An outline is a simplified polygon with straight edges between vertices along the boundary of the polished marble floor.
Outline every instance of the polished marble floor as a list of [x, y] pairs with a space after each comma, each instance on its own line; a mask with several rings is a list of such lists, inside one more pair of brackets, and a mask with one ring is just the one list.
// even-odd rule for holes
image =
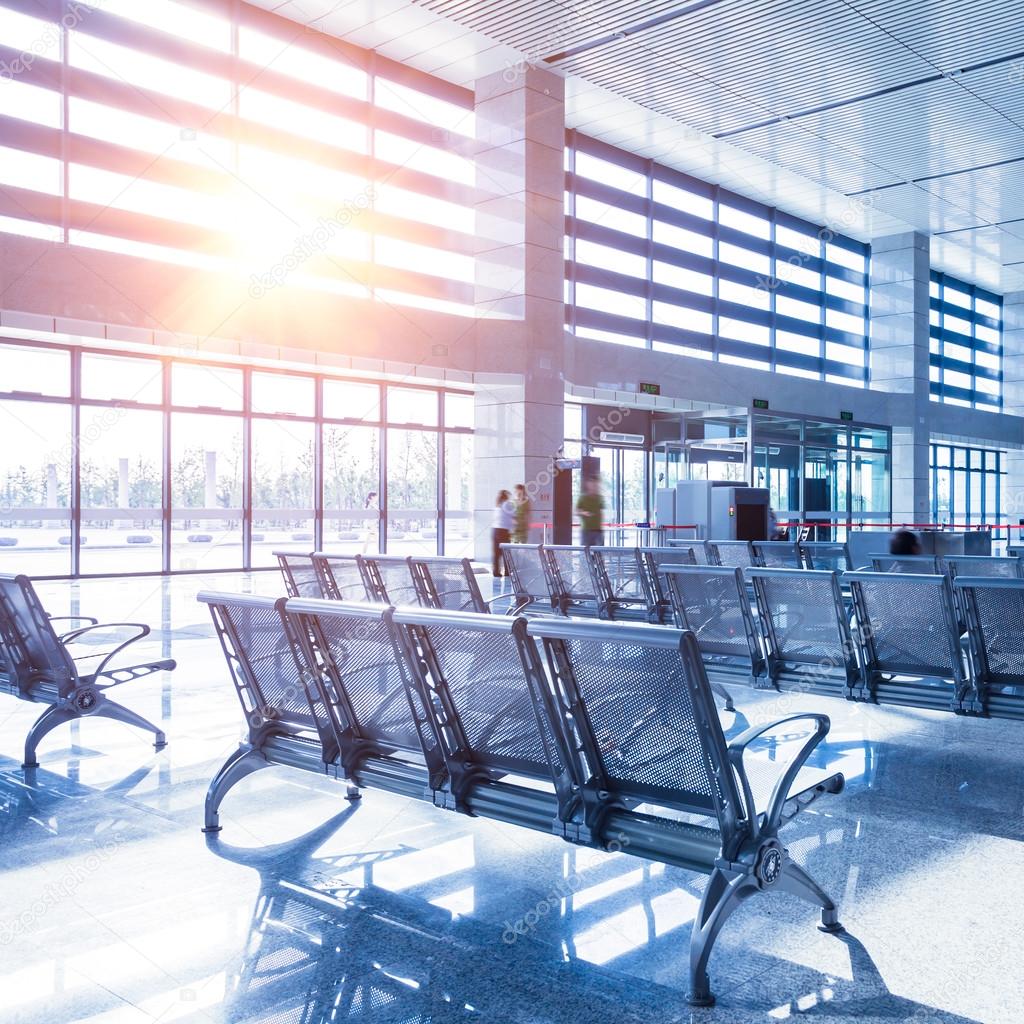
[[[50, 612], [149, 622], [155, 627], [146, 655], [176, 657], [177, 672], [135, 682], [120, 696], [130, 707], [165, 724], [170, 746], [157, 755], [141, 732], [95, 719], [49, 734], [35, 772], [21, 770], [20, 745], [39, 708], [0, 696], [0, 1024], [142, 1024], [146, 1022], [510, 1021], [523, 1022], [765, 1022], [812, 1018], [830, 1021], [1017, 1024], [1024, 1019], [1024, 723], [971, 720], [926, 711], [858, 706], [828, 698], [733, 691], [746, 721], [808, 709], [828, 712], [834, 722], [820, 761], [846, 773], [847, 789], [805, 811], [785, 833], [791, 853], [837, 898], [847, 934], [837, 937], [817, 932], [814, 910], [786, 896], [753, 900], [728, 921], [709, 967], [718, 1006], [692, 1011], [684, 1001], [689, 933], [705, 877], [618, 854], [597, 854], [510, 826], [448, 814], [416, 802], [371, 791], [356, 806], [344, 802], [344, 787], [279, 767], [236, 786], [222, 806], [223, 834], [210, 841], [199, 832], [205, 785], [241, 737], [241, 714], [205, 609], [194, 600], [200, 588], [276, 593], [275, 574], [45, 584], [40, 587]], [[518, 921], [531, 922], [521, 937], [511, 931]]]

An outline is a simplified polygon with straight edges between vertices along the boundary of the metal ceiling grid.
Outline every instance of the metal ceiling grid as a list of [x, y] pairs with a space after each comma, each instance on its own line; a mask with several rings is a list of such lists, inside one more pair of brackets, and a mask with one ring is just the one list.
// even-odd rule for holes
[[730, 141], [764, 159], [795, 172], [824, 187], [834, 189], [847, 194], [862, 192], [902, 180], [901, 176], [869, 159], [854, 150], [846, 150], [834, 144], [826, 145], [817, 135], [803, 127], [800, 122], [779, 122], [745, 133], [739, 138]]
[[[798, 119], [794, 123], [819, 137], [826, 146], [838, 146], [893, 172], [893, 176], [907, 180], [974, 167], [1024, 153], [1024, 132], [965, 89], [945, 78]], [[743, 136], [732, 141], [744, 144]]]
[[[1015, 263], [1024, 261], [1024, 238], [1000, 227], [986, 226], [945, 236], [948, 240], [960, 245], [966, 245], [989, 259], [1001, 264]], [[1018, 226], [1024, 228], [1024, 223]]]
[[806, 0], [725, 0], [718, 4], [636, 36], [589, 51], [558, 65], [562, 70], [597, 80], [622, 79], [619, 89], [629, 89], [636, 74], [670, 81], [685, 97], [688, 86], [700, 76], [761, 110], [762, 115], [749, 126], [774, 116], [786, 116], [882, 90], [935, 73], [932, 67], [850, 9], [842, 0], [818, 0], [810, 14]]
[[998, 224], [1002, 222], [1024, 218], [1024, 161], [982, 168], [918, 183], [921, 187], [953, 203], [968, 206], [976, 216], [978, 223]]
[[885, 31], [893, 35], [944, 73], [1012, 54], [1024, 54], [1024, 12], [1018, 0], [862, 0], [849, 0], [850, 5]]
[[940, 197], [916, 184], [903, 184], [872, 192], [860, 198], [869, 205], [872, 211], [896, 217], [922, 232], [956, 231], [977, 225], [978, 217], [966, 203], [956, 203]]

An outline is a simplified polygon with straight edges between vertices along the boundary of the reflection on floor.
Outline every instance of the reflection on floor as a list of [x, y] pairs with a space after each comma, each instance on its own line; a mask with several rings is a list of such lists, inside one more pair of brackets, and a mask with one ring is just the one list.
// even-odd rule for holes
[[241, 715], [204, 608], [193, 600], [199, 588], [276, 593], [276, 574], [41, 585], [50, 612], [152, 622], [155, 633], [145, 655], [176, 657], [178, 671], [134, 684], [124, 701], [165, 726], [171, 745], [156, 755], [141, 732], [96, 719], [49, 735], [40, 752], [42, 768], [27, 774], [20, 767], [20, 744], [38, 708], [0, 697], [0, 1020], [7, 1024], [171, 1022], [488, 1021], [568, 1022], [781, 1021], [807, 1016], [835, 1021], [1018, 1022], [1024, 1015], [1024, 978], [1018, 925], [1024, 913], [1023, 725], [960, 719], [931, 712], [856, 706], [825, 698], [734, 691], [742, 723], [805, 709], [828, 712], [834, 726], [818, 762], [844, 771], [849, 788], [801, 816], [788, 832], [791, 850], [839, 901], [847, 936], [822, 935], [808, 906], [782, 896], [743, 909], [731, 919], [710, 961], [717, 1008], [692, 1012], [683, 1000], [689, 930], [705, 878], [629, 857], [585, 851], [522, 829], [458, 816], [372, 790], [354, 808], [343, 801], [344, 787], [281, 768], [259, 774], [233, 790], [222, 810], [223, 834], [209, 841], [199, 832], [204, 788], [240, 735]]

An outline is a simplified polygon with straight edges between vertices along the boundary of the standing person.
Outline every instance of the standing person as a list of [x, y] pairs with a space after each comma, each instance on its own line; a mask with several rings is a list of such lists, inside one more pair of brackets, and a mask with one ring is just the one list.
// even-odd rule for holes
[[528, 543], [530, 516], [532, 507], [527, 495], [525, 485], [521, 483], [515, 486], [515, 524], [511, 542], [518, 544], [524, 544]]
[[366, 519], [363, 538], [362, 553], [366, 555], [372, 542], [376, 549], [379, 545], [379, 508], [376, 491], [371, 491], [367, 494], [364, 504], [364, 511], [372, 510], [377, 513], [375, 517]]
[[503, 566], [501, 544], [509, 542], [512, 529], [515, 525], [515, 507], [507, 490], [503, 489], [498, 492], [492, 520], [492, 575], [496, 578], [501, 578], [503, 574]]
[[582, 530], [582, 542], [584, 546], [603, 546], [603, 515], [605, 506], [601, 491], [599, 478], [594, 476], [584, 477], [581, 495], [576, 504], [576, 508], [580, 515]]

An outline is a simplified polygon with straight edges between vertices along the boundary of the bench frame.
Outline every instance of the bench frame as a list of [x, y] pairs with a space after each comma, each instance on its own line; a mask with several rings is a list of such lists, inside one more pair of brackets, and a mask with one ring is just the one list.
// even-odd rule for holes
[[[112, 687], [177, 667], [173, 659], [165, 659], [132, 665], [115, 665], [119, 655], [150, 634], [149, 626], [139, 623], [92, 623], [60, 635], [55, 632], [52, 620], [46, 613], [30, 579], [24, 575], [0, 577], [0, 648], [3, 654], [0, 688], [23, 700], [49, 705], [32, 726], [25, 740], [23, 769], [38, 768], [37, 746], [47, 734], [61, 725], [87, 717], [102, 717], [137, 727], [155, 735], [154, 748], [161, 751], [167, 744], [166, 735], [161, 729], [137, 713], [108, 697], [107, 692]], [[113, 641], [113, 647], [95, 655], [82, 655], [78, 660], [95, 657], [102, 658], [95, 667], [81, 671], [66, 646], [94, 631], [113, 628], [132, 629], [134, 634], [123, 640]], [[49, 665], [38, 664], [41, 656]]]
[[[830, 727], [826, 715], [796, 715], [750, 729], [726, 745], [694, 635], [651, 627], [552, 618], [525, 620], [408, 608], [402, 610], [313, 600], [278, 600], [202, 593], [199, 599], [210, 606], [239, 697], [250, 721], [250, 737], [216, 774], [207, 796], [205, 832], [220, 832], [219, 805], [232, 785], [258, 769], [277, 763], [348, 781], [350, 798], [361, 788], [376, 788], [425, 800], [447, 810], [517, 824], [596, 849], [627, 848], [632, 855], [710, 874], [691, 934], [689, 1003], [702, 1007], [714, 1004], [706, 968], [714, 942], [731, 913], [751, 896], [778, 889], [819, 907], [822, 931], [841, 932], [835, 903], [790, 857], [778, 837], [779, 829], [810, 801], [843, 788], [842, 775], [830, 775], [805, 791], [793, 792], [797, 776]], [[706, 770], [719, 780], [719, 795], [693, 812], [718, 818], [716, 829], [635, 811], [603, 774], [600, 749], [575, 684], [576, 667], [565, 645], [575, 639], [596, 639], [602, 643], [660, 647], [664, 658], [677, 651]], [[310, 720], [259, 722], [251, 716], [252, 688], [247, 685], [245, 651], [230, 624], [232, 607], [271, 609], [280, 616], [281, 634], [292, 648], [294, 676], [280, 682], [302, 688], [310, 702], [311, 720], [317, 720], [317, 710], [345, 713], [344, 676], [316, 646], [312, 623], [320, 617], [338, 617], [378, 629], [383, 624], [391, 635], [404, 689], [423, 744], [421, 761], [384, 752], [354, 736], [327, 747], [310, 740]], [[432, 656], [431, 630], [434, 626], [509, 632], [520, 652], [523, 676], [540, 723], [546, 722], [565, 772], [552, 772], [550, 790], [511, 784], [480, 766], [459, 761], [466, 748], [458, 716], [446, 693], [443, 670]], [[796, 720], [813, 724], [796, 755], [786, 763], [765, 809], [757, 807], [743, 758], [753, 741]], [[338, 717], [322, 735], [342, 738], [355, 720]], [[543, 671], [538, 643], [546, 653], [551, 674]]]

